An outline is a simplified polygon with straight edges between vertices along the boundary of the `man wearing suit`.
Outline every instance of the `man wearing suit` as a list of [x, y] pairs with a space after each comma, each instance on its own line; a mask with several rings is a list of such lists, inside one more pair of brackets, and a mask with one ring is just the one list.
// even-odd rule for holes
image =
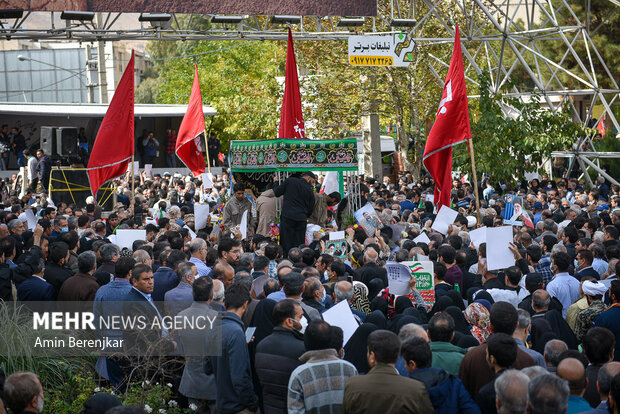
[[[135, 263], [134, 259], [130, 257], [122, 257], [115, 264], [115, 269], [116, 279], [99, 288], [95, 296], [93, 307], [93, 312], [95, 317], [95, 321], [99, 321], [101, 316], [109, 321], [109, 318], [122, 315], [122, 308], [118, 303], [124, 301], [128, 294], [132, 289], [129, 279]], [[122, 368], [127, 361], [125, 359], [101, 355], [98, 360], [95, 369], [103, 377], [109, 380], [112, 385], [116, 387], [122, 384], [123, 375]], [[121, 339], [123, 334], [121, 330], [107, 329], [100, 327], [99, 335], [102, 337], [107, 337], [111, 339]], [[109, 353], [114, 353], [117, 349], [106, 349]]]
[[234, 283], [226, 289], [225, 302], [226, 311], [222, 315], [222, 325], [221, 356], [211, 358], [215, 374], [217, 394], [216, 408], [218, 413], [225, 414], [257, 412], [259, 403], [258, 398], [254, 391], [250, 357], [244, 333], [244, 325], [241, 318], [245, 312], [251, 298], [250, 293], [246, 286], [240, 283]]
[[[153, 300], [157, 302], [164, 302], [165, 293], [174, 288], [179, 284], [179, 278], [175, 271], [176, 266], [181, 262], [185, 261], [186, 257], [184, 253], [176, 249], [165, 252], [168, 254], [160, 256], [160, 260], [162, 260], [162, 264], [153, 275], [154, 279]], [[163, 313], [163, 308], [159, 310]], [[164, 303], [158, 303], [158, 306], [162, 304]]]
[[85, 251], [78, 256], [78, 268], [79, 272], [69, 278], [63, 283], [59, 292], [57, 300], [62, 301], [89, 302], [93, 302], [99, 286], [93, 274], [96, 269], [96, 254], [92, 251]]
[[577, 252], [576, 260], [579, 267], [579, 271], [575, 273], [574, 277], [581, 281], [582, 278], [586, 276], [591, 276], [598, 280], [600, 279], [600, 276], [596, 270], [592, 267], [593, 259], [594, 259], [592, 251], [586, 249], [582, 249]]
[[[221, 341], [221, 329], [217, 319], [219, 314], [208, 306], [213, 296], [213, 280], [207, 276], [196, 279], [190, 288], [193, 299], [190, 307], [178, 313], [178, 316], [190, 320], [197, 320], [201, 317], [206, 322], [205, 329], [192, 329], [182, 330], [178, 333], [186, 360], [179, 388], [179, 392], [188, 398], [189, 402], [203, 408], [215, 408], [216, 392], [215, 377], [213, 373], [207, 374], [204, 368], [204, 357], [213, 354], [214, 347]], [[196, 266], [191, 267], [196, 271]]]
[[17, 287], [17, 299], [20, 301], [54, 301], [56, 296], [53, 286], [47, 282], [43, 277], [45, 269], [43, 260], [33, 255], [27, 255], [24, 262], [29, 264], [33, 270], [33, 274]]
[[343, 406], [345, 413], [393, 412], [428, 413], [435, 412], [423, 383], [400, 375], [395, 368], [395, 364], [399, 356], [401, 341], [395, 333], [385, 330], [377, 330], [370, 334], [367, 341], [368, 351], [367, 358], [371, 370], [365, 376], [357, 376], [350, 378], [345, 387]]
[[165, 293], [164, 299], [165, 313], [173, 317], [183, 310], [189, 307], [192, 303], [193, 299], [192, 290], [192, 286], [198, 276], [198, 270], [195, 264], [190, 262], [186, 262], [178, 265], [177, 271], [179, 280], [179, 284], [174, 288]]
[[[154, 285], [153, 273], [150, 267], [142, 264], [138, 264], [132, 269], [130, 281], [132, 288], [125, 298], [125, 304], [123, 308], [123, 316], [140, 317], [146, 320], [147, 329], [128, 329], [123, 334], [124, 342], [124, 346], [129, 355], [134, 356], [156, 355], [169, 352], [176, 349], [176, 343], [168, 338], [168, 331], [163, 321], [162, 316], [157, 308], [151, 295], [153, 293]], [[157, 318], [160, 324], [152, 322]]]

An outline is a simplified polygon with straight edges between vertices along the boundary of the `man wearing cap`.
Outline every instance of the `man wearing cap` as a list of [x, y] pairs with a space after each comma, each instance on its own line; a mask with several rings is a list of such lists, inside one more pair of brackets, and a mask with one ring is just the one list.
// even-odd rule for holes
[[285, 252], [304, 243], [307, 220], [312, 214], [315, 202], [313, 187], [316, 182], [316, 177], [312, 172], [308, 171], [303, 173], [301, 178], [295, 177], [289, 177], [283, 183], [278, 182], [276, 175], [273, 191], [276, 197], [283, 196], [283, 202], [280, 225], [280, 243]]
[[588, 308], [585, 309], [579, 312], [576, 320], [574, 332], [577, 339], [581, 342], [586, 333], [593, 325], [594, 319], [603, 312], [607, 310], [607, 305], [602, 300], [603, 296], [607, 290], [607, 286], [600, 282], [596, 281], [585, 281], [582, 285], [582, 290], [588, 302]]
[[543, 206], [541, 202], [538, 201], [534, 203], [533, 207], [534, 213], [533, 218], [533, 222], [534, 226], [540, 221], [542, 220], [542, 216]]

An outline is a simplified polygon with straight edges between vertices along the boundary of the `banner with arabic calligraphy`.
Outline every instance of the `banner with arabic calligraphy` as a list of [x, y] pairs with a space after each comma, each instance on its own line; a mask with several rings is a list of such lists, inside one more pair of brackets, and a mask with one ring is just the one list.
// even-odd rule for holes
[[229, 157], [232, 172], [269, 171], [354, 171], [358, 170], [358, 155], [356, 138], [337, 140], [283, 139], [244, 141], [235, 141], [231, 142]]

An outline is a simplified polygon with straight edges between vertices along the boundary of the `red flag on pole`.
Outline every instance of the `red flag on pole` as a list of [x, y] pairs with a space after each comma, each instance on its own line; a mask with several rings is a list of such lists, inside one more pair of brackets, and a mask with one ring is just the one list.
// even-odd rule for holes
[[196, 177], [205, 172], [205, 163], [202, 152], [201, 136], [205, 131], [205, 124], [202, 101], [197, 68], [195, 63], [195, 75], [192, 89], [187, 111], [179, 128], [175, 153]]
[[285, 85], [283, 103], [281, 113], [281, 118], [279, 127], [278, 138], [305, 138], [305, 132], [302, 111], [297, 70], [293, 41], [291, 31], [289, 27], [288, 32], [288, 39], [287, 54], [285, 76]]
[[455, 33], [455, 39], [453, 52], [449, 69], [445, 83], [442, 97], [434, 124], [428, 136], [423, 157], [423, 163], [435, 181], [434, 201], [439, 209], [442, 205], [450, 206], [452, 158], [452, 147], [471, 138], [471, 134], [467, 95], [459, 30], [457, 25]]
[[115, 91], [97, 134], [89, 160], [87, 170], [91, 191], [95, 198], [98, 190], [106, 181], [124, 174], [127, 170], [129, 161], [134, 154], [134, 53], [132, 49], [132, 54], [128, 64]]
[[605, 114], [602, 114], [597, 126], [597, 129], [601, 135], [602, 136], [604, 137], [606, 134], [605, 118]]

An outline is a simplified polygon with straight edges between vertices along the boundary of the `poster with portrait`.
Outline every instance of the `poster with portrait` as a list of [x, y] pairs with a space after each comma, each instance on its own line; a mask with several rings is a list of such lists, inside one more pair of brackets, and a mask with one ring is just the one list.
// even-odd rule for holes
[[523, 201], [522, 197], [510, 194], [506, 194], [506, 202], [503, 214], [504, 224], [520, 226], [524, 224], [521, 220], [521, 217], [524, 211], [523, 206]]
[[348, 253], [348, 243], [343, 238], [338, 240], [329, 240], [326, 244], [326, 253], [331, 255], [331, 256], [343, 259], [347, 257]]
[[361, 226], [368, 236], [374, 236], [377, 229], [381, 229], [383, 225], [372, 205], [369, 203], [363, 207], [356, 211], [354, 214], [360, 226]]

